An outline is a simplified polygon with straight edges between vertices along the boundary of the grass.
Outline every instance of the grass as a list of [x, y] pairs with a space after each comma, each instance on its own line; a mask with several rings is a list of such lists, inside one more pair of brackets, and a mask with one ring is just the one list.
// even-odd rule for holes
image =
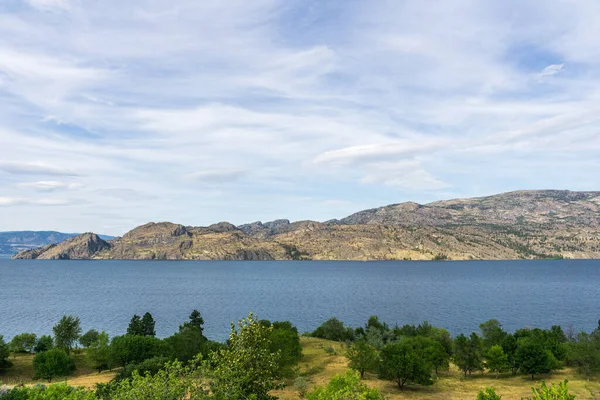
[[[568, 379], [570, 392], [576, 395], [577, 400], [589, 399], [593, 400], [600, 399], [600, 382], [598, 378], [588, 381], [572, 369], [568, 368], [538, 377], [533, 381], [530, 376], [502, 374], [497, 378], [492, 373], [474, 374], [465, 378], [455, 366], [450, 371], [440, 372], [434, 384], [428, 387], [412, 386], [400, 391], [394, 383], [377, 379], [375, 375], [367, 373], [364, 380], [367, 385], [378, 388], [390, 399], [474, 400], [480, 390], [490, 387], [494, 387], [503, 400], [518, 400], [531, 395], [531, 386], [540, 386], [542, 380], [553, 384]], [[347, 370], [347, 360], [344, 355], [345, 349], [343, 344], [320, 339], [302, 337], [303, 357], [298, 367], [298, 373], [309, 381], [311, 387], [326, 385], [333, 376]], [[21, 384], [47, 383], [43, 381], [33, 381], [32, 355], [18, 355], [9, 359], [15, 364], [4, 375], [0, 375], [0, 381], [11, 386]], [[115, 372], [104, 372], [99, 374], [86, 366], [83, 354], [75, 354], [74, 357], [78, 370], [65, 380], [71, 385], [93, 388], [96, 383], [107, 382], [114, 376]], [[292, 400], [301, 399], [294, 385], [294, 379], [288, 379], [284, 389], [272, 393], [283, 400]], [[325, 350], [331, 346], [335, 351], [333, 355]], [[65, 381], [64, 378], [56, 381]]]
[[[389, 400], [404, 399], [463, 400], [475, 400], [478, 392], [487, 387], [494, 387], [503, 400], [519, 400], [532, 394], [531, 386], [540, 386], [543, 379], [548, 383], [557, 383], [568, 378], [570, 392], [576, 395], [577, 400], [590, 399], [600, 399], [600, 382], [597, 378], [589, 382], [582, 376], [572, 369], [568, 368], [538, 377], [533, 381], [530, 376], [503, 374], [496, 378], [494, 373], [474, 374], [465, 378], [459, 370], [453, 366], [450, 371], [440, 372], [434, 384], [428, 387], [412, 386], [400, 391], [395, 383], [377, 379], [376, 375], [367, 373], [363, 382], [368, 385], [380, 389]], [[304, 356], [299, 367], [299, 374], [303, 375], [310, 381], [311, 386], [320, 385], [326, 385], [331, 377], [347, 370], [347, 360], [343, 355], [345, 351], [342, 344], [314, 338], [303, 338], [301, 340]], [[286, 383], [286, 388], [273, 393], [283, 400], [292, 400], [301, 399], [293, 384], [293, 380]], [[337, 354], [329, 355], [325, 349], [329, 346], [334, 346]]]
[[[18, 354], [9, 358], [13, 366], [0, 375], [0, 382], [9, 386], [14, 386], [22, 384], [29, 385], [39, 383], [48, 384], [47, 380], [34, 380], [33, 362], [34, 354]], [[53, 382], [66, 382], [71, 385], [76, 386], [83, 386], [87, 388], [93, 388], [96, 383], [104, 383], [110, 381], [116, 373], [106, 371], [99, 374], [94, 370], [90, 369], [85, 362], [84, 353], [72, 353], [77, 369], [73, 374], [67, 377], [53, 379]]]

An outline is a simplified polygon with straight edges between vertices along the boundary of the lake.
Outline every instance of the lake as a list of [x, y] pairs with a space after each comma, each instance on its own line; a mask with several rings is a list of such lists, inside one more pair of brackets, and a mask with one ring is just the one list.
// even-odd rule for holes
[[424, 262], [273, 261], [269, 262], [214, 261], [46, 261], [0, 259], [0, 334], [8, 340], [20, 332], [51, 334], [51, 329], [64, 313], [80, 316], [83, 329], [106, 330], [111, 336], [125, 333], [131, 316], [149, 311], [155, 317], [157, 336], [171, 336], [194, 308], [200, 310], [204, 318], [206, 336], [216, 340], [226, 340], [231, 323], [253, 311], [262, 319], [292, 321], [301, 332], [315, 329], [321, 323], [333, 315], [353, 327], [362, 326], [371, 314], [390, 324], [417, 324], [426, 320], [455, 334], [477, 330], [480, 323], [492, 318], [500, 320], [508, 332], [525, 326], [547, 328], [554, 324], [589, 331], [595, 328], [600, 318], [600, 260]]

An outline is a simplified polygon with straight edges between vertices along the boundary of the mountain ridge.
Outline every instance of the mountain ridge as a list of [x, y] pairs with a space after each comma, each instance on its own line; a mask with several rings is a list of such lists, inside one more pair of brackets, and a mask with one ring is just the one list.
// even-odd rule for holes
[[280, 219], [264, 223], [260, 221], [236, 226], [227, 222], [222, 222], [205, 227], [186, 226], [169, 222], [149, 223], [135, 228], [119, 238], [101, 242], [90, 236], [44, 249], [38, 249], [21, 252], [15, 258], [61, 259], [65, 258], [114, 259], [167, 259], [276, 260], [307, 259], [370, 260], [418, 259], [510, 259], [553, 258], [600, 258], [600, 191], [530, 190], [503, 193], [491, 196], [445, 200], [424, 204], [406, 202], [360, 211], [342, 219], [323, 222]]
[[[0, 232], [0, 254], [9, 255], [16, 254], [20, 251], [34, 249], [45, 246], [49, 244], [56, 244], [62, 242], [68, 238], [80, 235], [79, 233], [66, 233], [54, 231], [44, 231], [23, 230], [19, 231], [6, 231]], [[105, 235], [98, 235], [105, 240], [109, 240], [114, 239], [114, 237]]]

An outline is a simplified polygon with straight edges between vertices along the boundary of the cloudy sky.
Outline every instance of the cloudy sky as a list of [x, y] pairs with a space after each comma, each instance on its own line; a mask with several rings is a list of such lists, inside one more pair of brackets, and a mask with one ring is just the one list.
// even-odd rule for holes
[[328, 220], [366, 208], [410, 200], [425, 202], [448, 198], [487, 195], [510, 190], [547, 188], [586, 190], [600, 189], [600, 45], [600, 1], [476, 0], [201, 0], [1, 0], [0, 11], [0, 230], [51, 229], [72, 232], [92, 231], [119, 235], [144, 222], [168, 220], [189, 225], [204, 225], [224, 220], [237, 224], [277, 218]]

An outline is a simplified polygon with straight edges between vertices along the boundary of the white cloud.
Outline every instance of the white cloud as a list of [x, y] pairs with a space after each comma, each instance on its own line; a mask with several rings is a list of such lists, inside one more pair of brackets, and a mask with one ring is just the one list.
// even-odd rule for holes
[[[333, 199], [374, 206], [406, 200], [426, 201], [465, 193], [486, 194], [535, 184], [518, 167], [527, 165], [528, 174], [559, 188], [598, 187], [600, 178], [583, 162], [595, 160], [600, 149], [600, 86], [597, 1], [559, 2], [550, 7], [540, 0], [497, 2], [458, 0], [429, 6], [418, 0], [326, 3], [276, 0], [184, 1], [144, 0], [133, 2], [104, 1], [28, 0], [29, 5], [0, 15], [0, 128], [0, 181], [4, 204], [26, 206], [0, 210], [0, 229], [31, 227], [81, 231], [94, 230], [119, 234], [133, 225], [153, 220], [175, 220], [191, 224], [207, 224], [223, 218], [235, 222], [282, 217], [294, 219], [343, 217]], [[89, 201], [47, 211], [32, 212], [37, 204], [30, 192], [71, 190]], [[554, 161], [561, 174], [533, 161]], [[100, 208], [112, 210], [107, 218], [92, 215]], [[209, 214], [195, 212], [199, 208], [212, 210]]]
[[210, 170], [200, 171], [188, 174], [186, 176], [188, 179], [196, 182], [203, 183], [218, 184], [232, 182], [236, 181], [240, 179], [245, 175], [246, 175], [246, 171], [242, 170], [230, 169], [222, 169], [220, 170]]
[[543, 78], [555, 75], [561, 73], [564, 69], [564, 64], [551, 64], [553, 65], [549, 65], [542, 70], [538, 75], [539, 78]]
[[0, 207], [27, 206], [68, 206], [82, 203], [82, 200], [67, 199], [49, 198], [27, 198], [5, 197], [0, 196]]
[[39, 181], [37, 182], [25, 182], [17, 184], [20, 187], [27, 188], [31, 188], [40, 191], [52, 191], [74, 189], [80, 188], [84, 185], [78, 182], [56, 181]]
[[29, 4], [33, 7], [43, 10], [52, 10], [57, 9], [68, 10], [70, 7], [70, 0], [26, 0], [28, 4]]
[[78, 176], [78, 174], [66, 168], [42, 162], [0, 162], [0, 170], [10, 174], [19, 175], [38, 175], [61, 176]]

